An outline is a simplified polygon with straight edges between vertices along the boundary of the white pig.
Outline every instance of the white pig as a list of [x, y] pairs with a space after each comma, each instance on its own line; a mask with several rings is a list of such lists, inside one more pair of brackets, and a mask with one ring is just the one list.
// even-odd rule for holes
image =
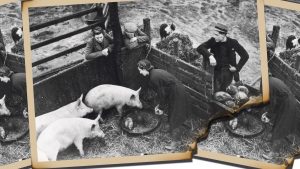
[[10, 110], [6, 107], [5, 100], [6, 96], [5, 94], [1, 100], [0, 98], [0, 116], [4, 115], [8, 116], [12, 115], [11, 114]]
[[81, 156], [84, 156], [83, 145], [82, 143], [84, 138], [93, 138], [98, 137], [103, 138], [106, 136], [100, 128], [98, 121], [101, 115], [97, 115], [99, 116], [94, 120], [83, 118], [68, 118], [60, 119], [50, 124], [46, 129], [42, 131], [37, 141], [38, 157], [38, 161], [56, 161], [58, 153], [63, 150], [67, 148], [72, 144], [76, 146], [79, 151]]
[[94, 109], [94, 111], [99, 113], [100, 117], [100, 121], [103, 122], [103, 120], [101, 117], [103, 109], [108, 109], [115, 106], [120, 116], [122, 115], [122, 109], [124, 105], [126, 105], [134, 107], [142, 108], [142, 104], [140, 101], [139, 96], [141, 89], [140, 87], [137, 91], [121, 86], [107, 84], [103, 84], [95, 87], [88, 92], [85, 98], [85, 103], [90, 107]]
[[83, 117], [84, 116], [89, 113], [93, 112], [93, 109], [86, 106], [82, 101], [83, 94], [77, 100], [62, 107], [58, 109], [53, 111], [36, 117], [36, 130], [37, 138], [39, 135], [48, 125], [57, 120], [63, 118]]

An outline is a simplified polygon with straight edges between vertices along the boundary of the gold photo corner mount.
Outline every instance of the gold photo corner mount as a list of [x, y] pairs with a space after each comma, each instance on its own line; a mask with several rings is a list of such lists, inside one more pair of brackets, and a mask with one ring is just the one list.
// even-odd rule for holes
[[[27, 167], [31, 165], [31, 159], [29, 159], [31, 158], [20, 161], [15, 162], [10, 164], [2, 165], [1, 164], [0, 169], [11, 168], [20, 168]], [[11, 3], [16, 3], [20, 2], [20, 6], [21, 4], [20, 0], [1, 0], [0, 2], [0, 6], [3, 5]]]
[[189, 146], [190, 147], [188, 151], [179, 153], [173, 153], [152, 155], [136, 156], [121, 157], [99, 158], [88, 159], [72, 160], [64, 160], [52, 162], [37, 162], [37, 145], [35, 129], [35, 112], [34, 97], [33, 82], [31, 50], [30, 33], [29, 12], [29, 8], [38, 7], [56, 6], [71, 5], [94, 3], [117, 2], [128, 2], [128, 0], [88, 0], [84, 1], [80, 0], [53, 0], [49, 1], [37, 0], [26, 0], [22, 2], [22, 17], [23, 21], [24, 43], [25, 61], [26, 71], [27, 91], [28, 103], [30, 135], [31, 155], [31, 160], [33, 168], [49, 168], [72, 167], [95, 166], [105, 165], [146, 163], [181, 161], [192, 160], [192, 151], [196, 149], [196, 142], [191, 143]]
[[[262, 101], [263, 103], [267, 103], [270, 99], [269, 94], [269, 77], [267, 56], [266, 35], [266, 31], [265, 12], [264, 10], [266, 5], [270, 6], [275, 7], [293, 10], [300, 11], [300, 4], [295, 3], [286, 1], [278, 0], [257, 0], [258, 24], [259, 22], [259, 36], [261, 59], [262, 86], [262, 90], [263, 94]], [[293, 163], [294, 159], [300, 152], [293, 157], [287, 158], [285, 159], [283, 164], [276, 164], [260, 161], [249, 159], [213, 152], [202, 150], [197, 147], [197, 154], [194, 156], [197, 157], [209, 159], [226, 162], [233, 164], [236, 164], [244, 166], [259, 168], [261, 168], [284, 169], [288, 167]]]

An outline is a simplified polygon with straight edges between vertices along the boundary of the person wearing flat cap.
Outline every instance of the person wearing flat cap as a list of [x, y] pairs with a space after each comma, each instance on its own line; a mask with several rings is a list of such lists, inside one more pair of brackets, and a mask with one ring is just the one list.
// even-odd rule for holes
[[125, 47], [129, 49], [132, 49], [138, 46], [139, 44], [149, 42], [149, 36], [140, 30], [135, 23], [129, 22], [124, 24], [124, 39]]
[[178, 147], [180, 136], [180, 128], [184, 123], [187, 118], [189, 111], [189, 98], [185, 89], [184, 85], [174, 76], [168, 72], [164, 70], [160, 69], [154, 69], [150, 61], [145, 59], [139, 61], [137, 65], [139, 71], [142, 76], [146, 77], [147, 81], [147, 86], [152, 89], [157, 93], [157, 103], [154, 109], [156, 114], [161, 115], [166, 111], [168, 115], [168, 129], [171, 135], [172, 143], [164, 148], [168, 149], [173, 150]]
[[[241, 44], [237, 40], [227, 37], [228, 27], [222, 24], [217, 23], [214, 28], [215, 28], [213, 37], [208, 40], [197, 47], [197, 51], [205, 58], [209, 60], [211, 66], [214, 66], [214, 86], [215, 92], [220, 91], [226, 91], [226, 89], [232, 82], [234, 77], [234, 81], [239, 81], [239, 73], [249, 58], [249, 56], [247, 52]], [[240, 57], [239, 63], [236, 63], [236, 52]]]
[[109, 35], [99, 26], [96, 27], [92, 29], [93, 37], [87, 44], [85, 50], [85, 58], [88, 60], [96, 59], [96, 58], [104, 56], [108, 56], [111, 52], [113, 47], [113, 38]]

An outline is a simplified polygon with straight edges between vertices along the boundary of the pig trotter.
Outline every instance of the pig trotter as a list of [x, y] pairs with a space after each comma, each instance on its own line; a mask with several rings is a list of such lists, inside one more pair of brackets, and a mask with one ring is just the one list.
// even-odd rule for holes
[[118, 112], [118, 116], [122, 117], [122, 111], [123, 105], [119, 106], [116, 107], [116, 108]]
[[101, 116], [102, 116], [102, 111], [101, 109], [98, 113], [100, 118], [99, 119], [100, 123], [104, 123], [104, 121]]
[[77, 139], [77, 141], [76, 139], [74, 143], [75, 145], [79, 151], [80, 152], [80, 156], [84, 156], [83, 145], [82, 144], [82, 140], [81, 139]]

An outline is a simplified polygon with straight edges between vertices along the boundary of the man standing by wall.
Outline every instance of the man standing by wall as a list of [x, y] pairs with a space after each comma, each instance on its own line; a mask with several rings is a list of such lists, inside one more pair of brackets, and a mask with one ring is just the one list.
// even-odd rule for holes
[[[203, 43], [197, 47], [197, 51], [206, 58], [208, 58], [211, 66], [215, 66], [214, 71], [214, 86], [215, 92], [220, 91], [225, 91], [226, 87], [230, 85], [235, 75], [235, 80], [239, 80], [238, 76], [239, 72], [248, 60], [249, 56], [247, 52], [244, 48], [237, 40], [227, 37], [228, 29], [225, 25], [219, 23], [215, 25], [214, 36], [207, 41]], [[236, 52], [239, 54], [240, 58], [239, 62], [236, 64]]]

